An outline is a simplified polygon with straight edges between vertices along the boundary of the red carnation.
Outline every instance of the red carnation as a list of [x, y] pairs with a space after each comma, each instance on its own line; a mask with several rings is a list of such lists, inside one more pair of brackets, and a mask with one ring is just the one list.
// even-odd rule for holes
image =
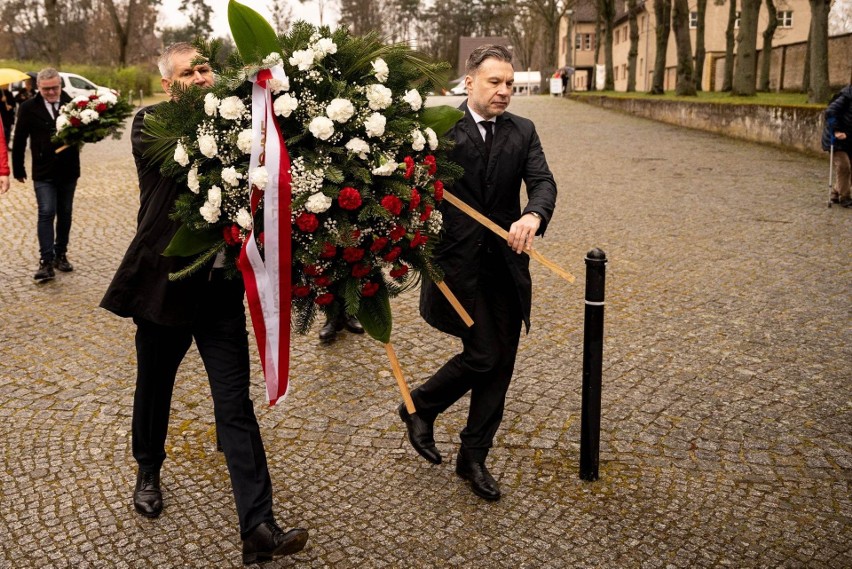
[[330, 304], [334, 299], [334, 295], [330, 293], [325, 293], [317, 296], [314, 301], [316, 304], [321, 306]]
[[390, 232], [390, 239], [394, 242], [398, 241], [405, 235], [406, 231], [404, 227], [400, 225], [396, 225]]
[[416, 209], [419, 205], [421, 200], [421, 196], [416, 188], [411, 188], [411, 194], [409, 206], [409, 210], [412, 211]]
[[404, 276], [409, 271], [409, 267], [406, 265], [402, 265], [392, 270], [389, 273], [392, 278], [398, 278]]
[[98, 98], [98, 95], [94, 93], [93, 93], [89, 95], [89, 100], [94, 100]]
[[314, 283], [317, 287], [326, 287], [331, 284], [331, 278], [324, 275], [322, 275], [315, 278]]
[[427, 221], [430, 217], [433, 210], [433, 207], [430, 205], [426, 205], [423, 212], [420, 217], [420, 221]]
[[354, 229], [351, 233], [352, 239], [357, 241], [360, 237], [361, 235], [361, 231], [358, 229]]
[[301, 285], [292, 287], [292, 292], [293, 296], [302, 298], [309, 295], [311, 290], [309, 286]]
[[441, 180], [436, 180], [434, 183], [434, 196], [436, 201], [439, 202], [443, 199], [444, 190], [444, 186]]
[[402, 251], [401, 247], [396, 246], [391, 249], [392, 250], [382, 257], [385, 261], [389, 262], [393, 262], [398, 258]]
[[296, 217], [296, 224], [301, 231], [308, 233], [312, 233], [318, 228], [319, 224], [317, 217], [313, 213], [303, 212]]
[[362, 203], [362, 199], [360, 194], [357, 189], [350, 187], [344, 187], [339, 193], [338, 198], [338, 202], [341, 207], [346, 210], [356, 210]]
[[365, 252], [363, 249], [356, 247], [346, 247], [343, 252], [343, 258], [349, 263], [355, 263], [361, 260], [364, 256]]
[[83, 109], [87, 108], [88, 105], [88, 101], [78, 101], [76, 105], [78, 109]]
[[357, 278], [361, 278], [369, 274], [371, 270], [371, 266], [364, 263], [360, 263], [353, 266], [351, 273], [353, 277]]
[[107, 110], [107, 105], [104, 103], [99, 103], [95, 108], [95, 109], [98, 113], [102, 113]]
[[362, 297], [372, 297], [378, 292], [380, 284], [373, 282], [367, 282], [362, 286], [361, 293]]
[[304, 274], [310, 276], [318, 276], [323, 273], [320, 268], [315, 265], [305, 265], [303, 269]]
[[418, 230], [415, 235], [413, 239], [411, 240], [410, 247], [413, 249], [421, 245], [426, 243], [428, 241], [428, 237], [424, 235]]
[[234, 224], [223, 228], [223, 234], [225, 241], [227, 245], [236, 245], [241, 243], [242, 241], [240, 234], [240, 230], [238, 225]]
[[328, 242], [324, 243], [322, 252], [320, 254], [320, 258], [328, 259], [336, 257], [337, 248], [332, 244]]
[[70, 122], [72, 126], [76, 127], [81, 126], [82, 122], [79, 118], [75, 117], [70, 117], [69, 122]]
[[434, 175], [437, 170], [436, 158], [432, 155], [428, 155], [424, 157], [423, 163], [428, 166], [428, 175]]
[[370, 251], [377, 252], [385, 248], [389, 242], [389, 239], [385, 237], [380, 237], [378, 238], [374, 238], [372, 245], [370, 247]]
[[381, 205], [388, 211], [394, 215], [398, 216], [401, 212], [403, 207], [403, 202], [397, 197], [392, 195], [388, 195], [383, 197], [381, 201]]
[[404, 175], [405, 179], [409, 179], [414, 174], [415, 168], [415, 162], [411, 156], [407, 156], [403, 159], [406, 166], [405, 174]]

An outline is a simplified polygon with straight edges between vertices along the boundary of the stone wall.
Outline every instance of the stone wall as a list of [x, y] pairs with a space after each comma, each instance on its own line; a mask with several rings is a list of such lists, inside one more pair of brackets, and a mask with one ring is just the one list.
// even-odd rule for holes
[[758, 105], [746, 105], [619, 98], [594, 95], [571, 96], [575, 100], [601, 107], [616, 110], [675, 125], [707, 131], [756, 142], [771, 144], [812, 154], [822, 155], [820, 140], [823, 127], [823, 109]]

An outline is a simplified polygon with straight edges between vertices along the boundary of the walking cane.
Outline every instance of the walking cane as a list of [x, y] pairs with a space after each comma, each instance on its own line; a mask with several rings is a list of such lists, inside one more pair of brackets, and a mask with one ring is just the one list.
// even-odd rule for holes
[[832, 180], [833, 174], [833, 165], [834, 143], [834, 136], [832, 132], [832, 143], [830, 147], [830, 157], [829, 180], [828, 187], [829, 191], [828, 202], [828, 207], [831, 208], [832, 206], [832, 202], [833, 184]]

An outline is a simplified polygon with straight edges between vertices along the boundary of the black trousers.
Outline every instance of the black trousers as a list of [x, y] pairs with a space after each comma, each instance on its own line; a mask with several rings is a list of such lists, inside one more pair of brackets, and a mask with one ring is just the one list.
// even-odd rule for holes
[[140, 319], [133, 319], [137, 326], [136, 341], [138, 368], [132, 423], [132, 442], [133, 454], [141, 470], [149, 472], [158, 471], [166, 457], [165, 447], [173, 389], [178, 368], [194, 338], [207, 373], [213, 401], [216, 428], [230, 474], [242, 536], [261, 523], [274, 520], [272, 509], [272, 490], [265, 452], [249, 391], [250, 368], [246, 319], [242, 301], [243, 289], [240, 281], [226, 281], [217, 277], [206, 284], [201, 300], [199, 313], [191, 325], [183, 327], [164, 326]]
[[474, 324], [468, 337], [463, 338], [463, 351], [449, 360], [429, 379], [411, 393], [418, 415], [427, 420], [433, 420], [467, 393], [471, 393], [467, 424], [460, 434], [462, 446], [461, 451], [472, 460], [484, 461], [493, 443], [493, 439], [502, 419], [506, 396], [512, 375], [518, 347], [522, 318], [517, 288], [500, 253], [496, 251], [484, 253], [473, 316]]

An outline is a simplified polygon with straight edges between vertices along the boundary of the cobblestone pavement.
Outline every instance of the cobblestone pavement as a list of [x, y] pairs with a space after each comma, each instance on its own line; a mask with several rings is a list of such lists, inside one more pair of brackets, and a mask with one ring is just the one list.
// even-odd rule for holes
[[[333, 345], [320, 345], [314, 334], [294, 340], [291, 396], [276, 408], [265, 407], [256, 354], [254, 394], [272, 470], [277, 512], [282, 525], [309, 528], [308, 548], [269, 567], [531, 567], [852, 567], [852, 335], [850, 331], [852, 210], [826, 207], [828, 161], [652, 122], [559, 99], [516, 98], [512, 110], [535, 120], [560, 189], [556, 216], [539, 250], [579, 277], [571, 286], [536, 265], [533, 330], [523, 338], [505, 418], [488, 463], [505, 492], [502, 501], [488, 504], [475, 497], [453, 472], [459, 431], [466, 415], [466, 401], [452, 408], [436, 425], [437, 444], [448, 461], [433, 467], [412, 452], [395, 411], [399, 398], [382, 346], [366, 337], [345, 333]], [[0, 202], [0, 450], [0, 568], [156, 567], [239, 567], [240, 543], [228, 476], [221, 454], [216, 452], [210, 395], [199, 359], [192, 351], [179, 372], [163, 476], [166, 510], [157, 521], [135, 515], [130, 496], [135, 477], [129, 433], [134, 376], [133, 325], [96, 307], [133, 232], [137, 202], [135, 176], [127, 139], [85, 146], [69, 256], [77, 270], [38, 287], [30, 280], [37, 263], [33, 190], [16, 182]], [[597, 245], [608, 257], [600, 481], [589, 483], [578, 479], [584, 254]], [[415, 386], [458, 349], [459, 343], [428, 328], [417, 316], [415, 293], [396, 300], [394, 342], [409, 382]]]

